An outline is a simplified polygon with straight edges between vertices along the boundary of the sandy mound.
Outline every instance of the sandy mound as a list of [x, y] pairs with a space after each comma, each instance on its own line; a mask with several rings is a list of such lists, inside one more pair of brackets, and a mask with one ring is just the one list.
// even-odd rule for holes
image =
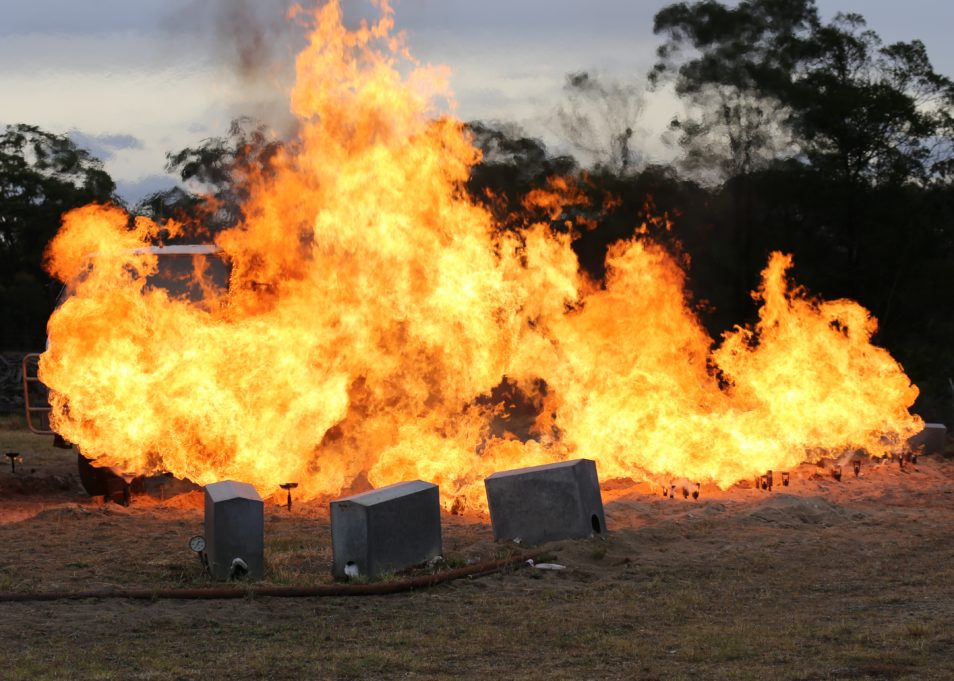
[[865, 518], [865, 514], [857, 510], [849, 510], [821, 496], [798, 496], [784, 493], [772, 495], [747, 514], [749, 520], [786, 527], [796, 527], [802, 525], [818, 525], [827, 527]]

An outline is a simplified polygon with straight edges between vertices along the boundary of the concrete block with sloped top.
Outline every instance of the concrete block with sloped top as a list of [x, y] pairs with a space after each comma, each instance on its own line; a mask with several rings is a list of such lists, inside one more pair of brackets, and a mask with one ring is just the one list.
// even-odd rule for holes
[[418, 480], [391, 485], [367, 492], [331, 501], [331, 516], [333, 559], [333, 573], [336, 578], [362, 577], [373, 579], [386, 573], [424, 562], [442, 554], [442, 541], [440, 519], [439, 490], [437, 485]]
[[205, 510], [204, 528], [206, 543], [206, 553], [212, 578], [219, 580], [242, 577], [256, 580], [262, 578], [264, 570], [264, 509], [263, 500], [251, 484], [227, 480], [206, 485], [204, 494]]
[[523, 545], [532, 545], [561, 539], [584, 538], [606, 532], [605, 520], [595, 462], [587, 459], [578, 459], [558, 463], [497, 472], [484, 480], [495, 540], [520, 540]]
[[947, 429], [945, 425], [940, 423], [925, 423], [924, 430], [908, 439], [908, 445], [913, 450], [923, 447], [920, 453], [927, 454], [931, 454], [942, 453], [946, 444], [947, 434]]

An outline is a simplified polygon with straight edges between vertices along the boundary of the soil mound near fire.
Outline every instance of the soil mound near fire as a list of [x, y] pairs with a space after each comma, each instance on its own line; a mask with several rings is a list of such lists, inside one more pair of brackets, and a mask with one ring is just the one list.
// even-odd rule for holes
[[843, 507], [821, 496], [799, 496], [788, 494], [774, 494], [747, 514], [749, 519], [759, 522], [791, 527], [806, 525], [832, 526], [863, 518], [864, 514], [856, 510]]
[[75, 476], [49, 475], [45, 476], [27, 475], [10, 475], [0, 477], [0, 492], [3, 496], [20, 495], [33, 495], [58, 494], [75, 491], [79, 488], [78, 482]]

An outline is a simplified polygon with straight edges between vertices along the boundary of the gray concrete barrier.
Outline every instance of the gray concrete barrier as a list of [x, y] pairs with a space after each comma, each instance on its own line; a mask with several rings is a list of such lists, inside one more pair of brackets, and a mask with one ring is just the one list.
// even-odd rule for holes
[[530, 545], [562, 539], [589, 537], [607, 531], [595, 462], [586, 458], [495, 473], [484, 480], [495, 540], [519, 540], [521, 544]]
[[244, 577], [255, 580], [261, 579], [264, 571], [264, 505], [260, 496], [251, 484], [227, 480], [205, 485], [205, 515], [204, 526], [207, 556], [211, 575], [216, 580]]
[[440, 519], [439, 491], [437, 485], [417, 480], [391, 485], [367, 492], [331, 501], [331, 516], [333, 559], [333, 575], [338, 578], [364, 577], [374, 579], [386, 573], [424, 562], [441, 554], [442, 542]]

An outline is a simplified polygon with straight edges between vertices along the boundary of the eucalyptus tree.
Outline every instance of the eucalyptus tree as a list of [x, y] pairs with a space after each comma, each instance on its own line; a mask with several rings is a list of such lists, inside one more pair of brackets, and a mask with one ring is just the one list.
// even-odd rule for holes
[[64, 135], [57, 135], [28, 124], [12, 124], [0, 127], [0, 348], [23, 350], [39, 347], [45, 335], [44, 329], [55, 295], [42, 266], [44, 249], [59, 227], [62, 214], [70, 209], [92, 202], [117, 202], [114, 183], [101, 162]]

